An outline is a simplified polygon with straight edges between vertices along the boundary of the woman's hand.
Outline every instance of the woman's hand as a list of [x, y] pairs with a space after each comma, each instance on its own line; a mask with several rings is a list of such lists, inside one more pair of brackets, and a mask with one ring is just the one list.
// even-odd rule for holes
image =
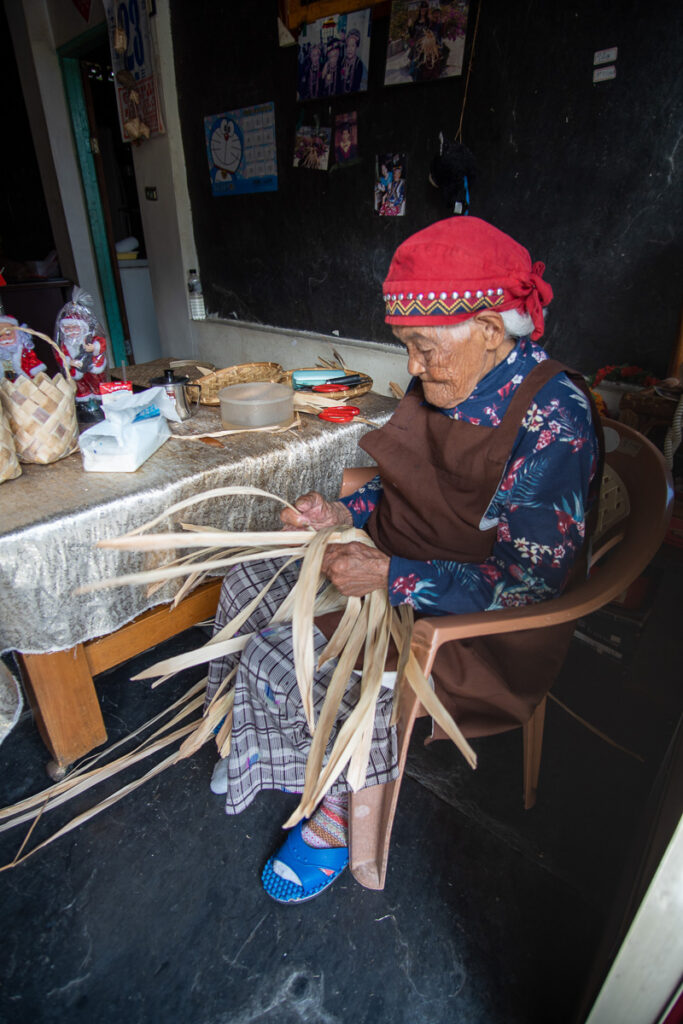
[[361, 597], [375, 590], [387, 589], [390, 563], [390, 558], [376, 548], [354, 541], [347, 544], [330, 544], [326, 549], [322, 564], [322, 571], [344, 596]]
[[294, 503], [297, 511], [285, 507], [280, 514], [281, 521], [286, 528], [293, 529], [311, 527], [316, 531], [328, 526], [341, 525], [352, 525], [353, 520], [350, 510], [339, 501], [330, 502], [317, 492], [310, 492], [299, 497]]

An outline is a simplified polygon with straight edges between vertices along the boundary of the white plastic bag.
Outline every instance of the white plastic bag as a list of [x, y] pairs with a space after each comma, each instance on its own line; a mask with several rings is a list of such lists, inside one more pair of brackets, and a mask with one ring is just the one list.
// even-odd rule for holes
[[180, 421], [175, 406], [161, 386], [137, 393], [118, 391], [102, 396], [102, 405], [106, 419], [81, 433], [79, 441], [85, 470], [99, 472], [133, 472], [162, 445], [170, 434], [167, 419]]

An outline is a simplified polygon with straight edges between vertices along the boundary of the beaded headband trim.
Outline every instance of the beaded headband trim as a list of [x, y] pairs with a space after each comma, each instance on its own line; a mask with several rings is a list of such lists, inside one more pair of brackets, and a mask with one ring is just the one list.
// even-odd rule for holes
[[456, 291], [449, 293], [442, 291], [438, 295], [434, 292], [422, 293], [385, 293], [384, 298], [387, 316], [452, 316], [462, 314], [470, 314], [483, 309], [495, 308], [504, 303], [504, 290], [500, 287], [495, 289], [489, 289], [485, 292], [481, 290], [475, 292], [465, 291], [461, 294]]

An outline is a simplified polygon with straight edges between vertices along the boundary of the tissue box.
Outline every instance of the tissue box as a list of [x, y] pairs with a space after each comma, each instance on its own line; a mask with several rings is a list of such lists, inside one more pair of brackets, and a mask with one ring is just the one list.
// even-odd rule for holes
[[117, 431], [113, 425], [105, 420], [84, 431], [79, 440], [84, 470], [94, 472], [134, 472], [165, 442], [171, 431], [164, 416], [158, 415], [154, 418], [141, 419], [125, 425], [124, 445], [118, 444]]

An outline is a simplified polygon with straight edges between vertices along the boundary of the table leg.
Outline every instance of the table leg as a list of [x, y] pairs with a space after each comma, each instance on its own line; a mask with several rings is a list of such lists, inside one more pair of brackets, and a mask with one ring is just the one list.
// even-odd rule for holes
[[107, 735], [89, 664], [83, 646], [79, 645], [71, 649], [45, 654], [20, 654], [27, 689], [39, 731], [55, 762], [51, 774], [58, 775], [77, 759], [106, 741]]
[[48, 766], [48, 773], [53, 779], [62, 776], [70, 764], [106, 741], [107, 735], [93, 681], [93, 677], [172, 637], [198, 623], [214, 617], [222, 582], [219, 577], [202, 584], [176, 607], [161, 605], [154, 607], [113, 633], [88, 641], [69, 650], [43, 654], [20, 654], [26, 687], [40, 733], [54, 760]]

